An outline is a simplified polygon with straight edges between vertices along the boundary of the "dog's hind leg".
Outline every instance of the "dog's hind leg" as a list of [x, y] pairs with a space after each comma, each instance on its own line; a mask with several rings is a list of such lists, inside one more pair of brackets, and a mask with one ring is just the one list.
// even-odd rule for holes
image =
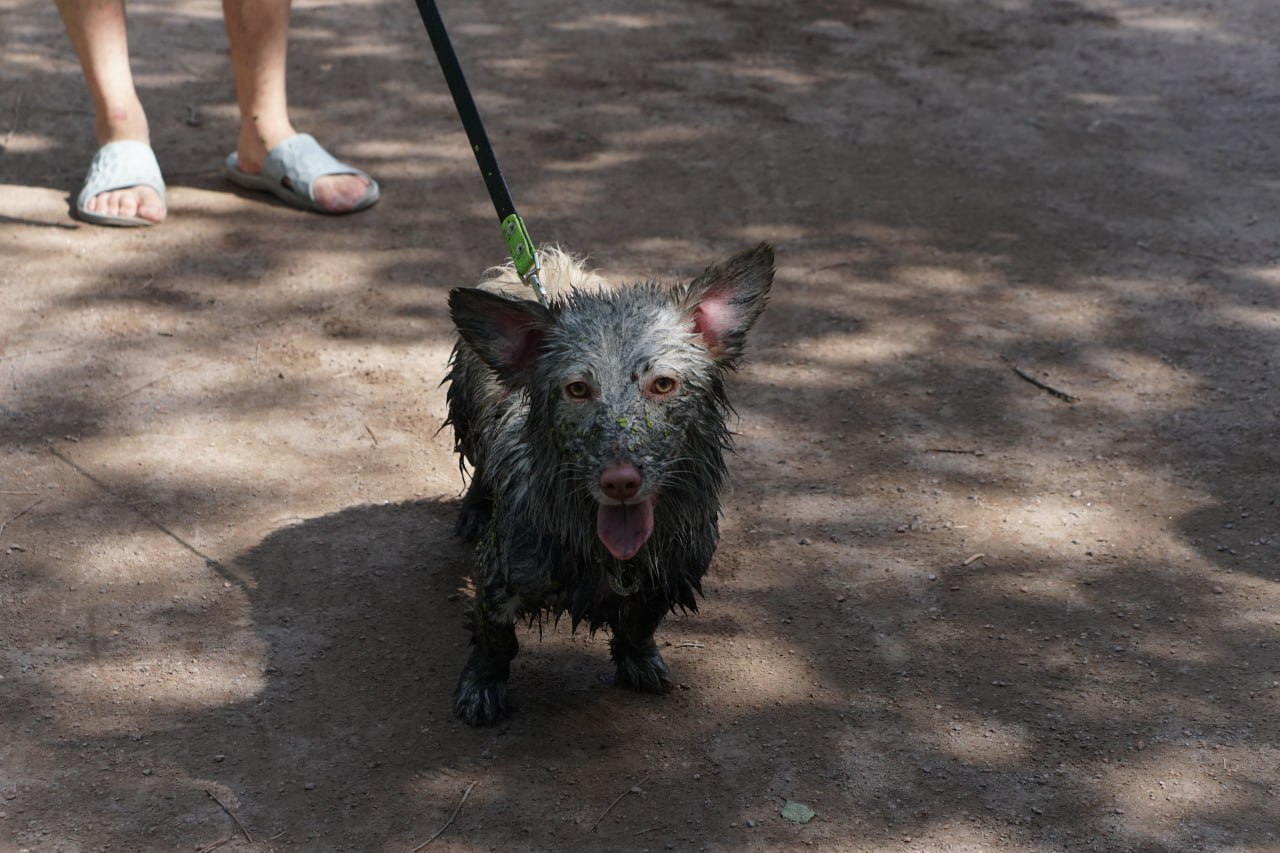
[[493, 505], [493, 491], [479, 469], [473, 473], [470, 484], [461, 504], [455, 526], [455, 533], [463, 540], [469, 542], [479, 541], [492, 515]]

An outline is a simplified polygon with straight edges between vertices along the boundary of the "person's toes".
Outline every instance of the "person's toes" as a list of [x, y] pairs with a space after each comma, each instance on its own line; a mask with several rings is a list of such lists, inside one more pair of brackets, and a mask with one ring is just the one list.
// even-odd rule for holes
[[168, 212], [164, 203], [156, 193], [148, 187], [144, 187], [139, 199], [137, 210], [137, 215], [141, 218], [154, 223], [163, 221]]
[[341, 213], [350, 211], [365, 195], [370, 184], [367, 179], [360, 175], [351, 174], [324, 175], [315, 181], [313, 191], [316, 203], [325, 211], [331, 213]]
[[132, 218], [137, 215], [138, 201], [138, 193], [134, 192], [132, 187], [121, 190], [112, 191], [106, 194], [104, 200], [107, 210], [110, 215], [126, 218]]
[[153, 223], [158, 223], [164, 220], [167, 211], [163, 202], [154, 190], [145, 186], [134, 186], [102, 193], [88, 200], [85, 205], [88, 211], [104, 215], [127, 218], [139, 217]]

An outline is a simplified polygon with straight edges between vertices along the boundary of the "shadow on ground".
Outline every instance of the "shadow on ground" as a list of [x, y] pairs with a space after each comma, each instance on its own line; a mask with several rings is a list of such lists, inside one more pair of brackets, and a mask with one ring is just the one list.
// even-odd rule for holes
[[[667, 697], [635, 696], [610, 686], [605, 638], [527, 632], [512, 684], [521, 709], [507, 724], [473, 732], [449, 718], [449, 692], [466, 652], [459, 592], [468, 557], [449, 531], [458, 485], [437, 387], [449, 346], [444, 289], [469, 282], [500, 253], [482, 189], [410, 7], [376, 2], [302, 10], [292, 56], [298, 114], [334, 147], [384, 181], [384, 201], [352, 220], [309, 220], [227, 191], [216, 172], [234, 128], [216, 3], [132, 11], [141, 84], [171, 184], [174, 216], [162, 229], [126, 234], [68, 226], [64, 208], [91, 150], [81, 82], [48, 4], [0, 0], [1, 232], [0, 621], [3, 625], [0, 839], [33, 849], [413, 849], [460, 811], [436, 846], [452, 849], [771, 849], [798, 846], [928, 849], [1214, 849], [1274, 845], [1277, 750], [1277, 354], [1276, 54], [1272, 5], [1034, 3], [799, 3], [781, 20], [775, 3], [472, 5], [449, 14], [514, 189], [539, 239], [561, 240], [634, 277], [684, 275], [761, 238], [778, 248], [778, 290], [731, 390], [742, 419], [723, 545], [701, 614], [669, 619], [660, 636], [680, 686]], [[805, 826], [779, 817], [786, 799], [812, 805], [819, 817]]]

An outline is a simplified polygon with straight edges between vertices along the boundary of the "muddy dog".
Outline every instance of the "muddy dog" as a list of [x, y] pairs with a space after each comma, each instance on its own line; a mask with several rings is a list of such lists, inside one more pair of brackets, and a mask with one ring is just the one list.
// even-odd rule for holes
[[669, 671], [657, 649], [653, 633], [667, 612], [678, 607], [693, 612], [717, 542], [721, 490], [726, 474], [724, 455], [731, 445], [724, 374], [741, 360], [746, 336], [766, 305], [774, 273], [772, 248], [764, 243], [709, 268], [691, 281], [665, 286], [651, 282], [616, 287], [563, 252], [547, 253], [542, 276], [551, 295], [548, 308], [533, 300], [510, 267], [498, 270], [478, 287], [451, 290], [448, 304], [459, 336], [446, 378], [448, 415], [462, 463], [472, 471], [458, 522], [459, 534], [476, 543], [473, 602], [469, 620], [472, 649], [454, 694], [456, 715], [472, 725], [492, 724], [506, 713], [509, 664], [518, 651], [515, 623], [568, 613], [575, 628], [584, 621], [592, 632], [607, 625], [617, 682], [641, 691], [662, 692], [672, 685]]

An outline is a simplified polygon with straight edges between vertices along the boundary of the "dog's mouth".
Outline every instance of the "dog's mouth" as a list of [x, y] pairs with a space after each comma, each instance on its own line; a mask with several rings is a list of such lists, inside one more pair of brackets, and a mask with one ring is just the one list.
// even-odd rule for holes
[[639, 502], [628, 504], [599, 505], [597, 519], [597, 536], [614, 558], [624, 561], [632, 559], [650, 537], [654, 528], [654, 504], [656, 495]]

